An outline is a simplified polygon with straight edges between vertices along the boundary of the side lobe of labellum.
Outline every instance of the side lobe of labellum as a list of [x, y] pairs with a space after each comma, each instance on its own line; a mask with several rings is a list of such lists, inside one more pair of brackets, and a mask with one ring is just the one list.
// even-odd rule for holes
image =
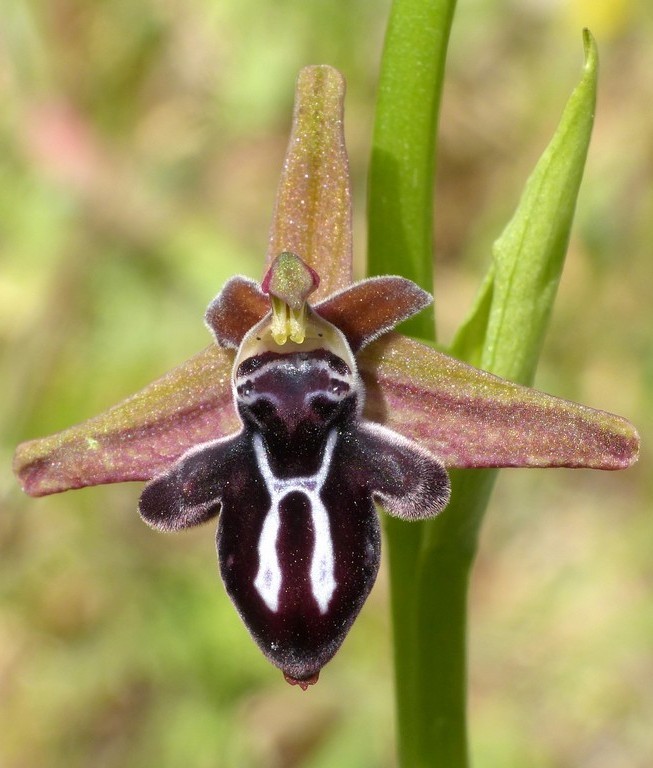
[[366, 386], [366, 416], [411, 438], [427, 448], [450, 468], [491, 467], [581, 467], [600, 469], [623, 469], [634, 463], [638, 454], [639, 438], [635, 429], [628, 421], [618, 416], [554, 397], [513, 383], [467, 365], [422, 344], [391, 332], [371, 345], [358, 356], [359, 368]]
[[139, 502], [139, 512], [144, 521], [154, 528], [165, 531], [174, 531], [202, 524], [218, 514], [227, 483], [238, 484], [240, 492], [245, 492], [246, 477], [243, 470], [248, 458], [248, 444], [241, 432], [233, 436], [198, 445], [188, 451], [162, 474], [150, 481], [143, 490]]
[[17, 448], [13, 467], [25, 492], [35, 497], [87, 486], [135, 480], [148, 480], [167, 467], [188, 449], [200, 443], [236, 432], [241, 427], [233, 403], [230, 380], [234, 353], [212, 345], [164, 376], [102, 414], [54, 435], [24, 443]]
[[450, 481], [444, 465], [421, 446], [388, 428], [376, 423], [362, 421], [359, 425], [357, 439], [361, 465], [366, 467], [369, 488], [373, 489], [374, 496], [389, 514], [407, 521], [425, 520], [435, 516], [445, 508], [450, 498]]

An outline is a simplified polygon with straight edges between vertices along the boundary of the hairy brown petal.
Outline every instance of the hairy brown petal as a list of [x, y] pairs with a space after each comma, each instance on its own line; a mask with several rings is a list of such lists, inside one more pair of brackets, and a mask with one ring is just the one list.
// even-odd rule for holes
[[223, 347], [236, 349], [247, 332], [265, 316], [270, 310], [270, 298], [262, 292], [259, 284], [252, 280], [241, 276], [237, 276], [230, 279], [209, 306], [205, 315], [205, 322], [213, 333], [218, 344]]
[[363, 280], [331, 296], [315, 307], [319, 315], [338, 327], [345, 335], [354, 353], [394, 327], [399, 323], [428, 306], [433, 300], [431, 296], [406, 278], [391, 276], [383, 276]]

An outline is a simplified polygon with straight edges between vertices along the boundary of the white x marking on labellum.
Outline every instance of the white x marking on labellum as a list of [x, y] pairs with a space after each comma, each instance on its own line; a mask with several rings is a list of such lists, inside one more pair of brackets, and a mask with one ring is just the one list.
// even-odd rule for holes
[[267, 606], [275, 613], [279, 607], [279, 593], [283, 580], [277, 549], [277, 541], [280, 525], [280, 507], [283, 499], [293, 492], [303, 492], [308, 500], [314, 538], [310, 572], [312, 592], [322, 614], [326, 612], [336, 586], [334, 575], [334, 557], [328, 513], [321, 499], [320, 495], [330, 469], [336, 438], [336, 430], [330, 431], [320, 469], [313, 475], [280, 479], [275, 476], [270, 466], [261, 436], [256, 434], [254, 438], [254, 446], [257, 463], [271, 498], [271, 504], [264, 521], [258, 546], [259, 568], [254, 584]]

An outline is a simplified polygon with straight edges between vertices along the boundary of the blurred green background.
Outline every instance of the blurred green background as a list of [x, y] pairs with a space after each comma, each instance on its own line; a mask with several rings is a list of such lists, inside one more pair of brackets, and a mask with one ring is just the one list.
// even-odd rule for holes
[[[225, 596], [217, 574], [212, 525], [170, 537], [150, 530], [137, 518], [137, 484], [90, 489], [34, 501], [23, 496], [9, 470], [15, 443], [79, 422], [130, 393], [209, 343], [201, 318], [206, 305], [233, 272], [260, 277], [275, 189], [287, 138], [296, 73], [307, 63], [331, 63], [348, 77], [347, 134], [354, 182], [358, 276], [364, 274], [365, 182], [377, 72], [389, 1], [262, 0], [51, 0], [47, 3], [1, 0], [0, 40], [0, 333], [2, 374], [0, 468], [0, 762], [1, 768], [165, 768], [394, 766], [392, 675], [385, 572], [341, 651], [307, 694], [289, 687], [257, 651]], [[485, 528], [471, 595], [470, 698], [473, 756], [478, 767], [644, 768], [653, 764], [653, 522], [648, 440], [653, 404], [651, 244], [653, 240], [653, 21], [648, 0], [461, 0], [452, 38], [441, 125], [436, 222], [437, 310], [441, 339], [446, 342], [461, 322], [488, 262], [490, 247], [516, 204], [522, 184], [551, 135], [569, 93], [581, 74], [581, 28], [589, 25], [598, 40], [602, 62], [596, 126], [566, 270], [537, 382], [542, 389], [629, 416], [645, 438], [639, 466], [619, 474], [578, 471], [507, 471], [502, 473]]]

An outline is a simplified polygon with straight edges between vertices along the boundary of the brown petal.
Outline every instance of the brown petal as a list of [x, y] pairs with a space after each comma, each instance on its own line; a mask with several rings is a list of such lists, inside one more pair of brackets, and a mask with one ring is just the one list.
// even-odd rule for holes
[[344, 333], [354, 353], [394, 327], [399, 323], [423, 309], [434, 301], [432, 297], [413, 282], [402, 277], [390, 276], [382, 276], [361, 281], [330, 297], [315, 307], [319, 315], [339, 328]]
[[281, 252], [289, 251], [298, 255], [319, 274], [321, 283], [313, 298], [316, 302], [352, 282], [351, 200], [348, 161], [343, 134], [343, 106], [345, 83], [341, 74], [330, 66], [322, 65], [302, 68], [297, 81], [292, 130], [276, 199], [267, 255], [267, 268]]
[[635, 428], [623, 418], [551, 396], [501, 379], [397, 334], [388, 334], [368, 347], [357, 358], [367, 389], [366, 416], [416, 440], [451, 468], [490, 467], [584, 467], [602, 469], [621, 469], [630, 466], [638, 457], [639, 439]]
[[27, 494], [40, 496], [80, 487], [133, 480], [148, 480], [164, 469], [189, 448], [200, 443], [236, 432], [241, 427], [232, 402], [231, 379], [233, 354], [214, 345], [206, 349], [142, 390], [104, 413], [52, 436], [23, 443], [17, 449], [14, 460], [14, 470]]
[[262, 291], [259, 285], [252, 280], [241, 276], [237, 276], [230, 279], [209, 306], [205, 315], [206, 323], [213, 333], [219, 345], [223, 347], [236, 349], [246, 333], [270, 311], [270, 300]]

